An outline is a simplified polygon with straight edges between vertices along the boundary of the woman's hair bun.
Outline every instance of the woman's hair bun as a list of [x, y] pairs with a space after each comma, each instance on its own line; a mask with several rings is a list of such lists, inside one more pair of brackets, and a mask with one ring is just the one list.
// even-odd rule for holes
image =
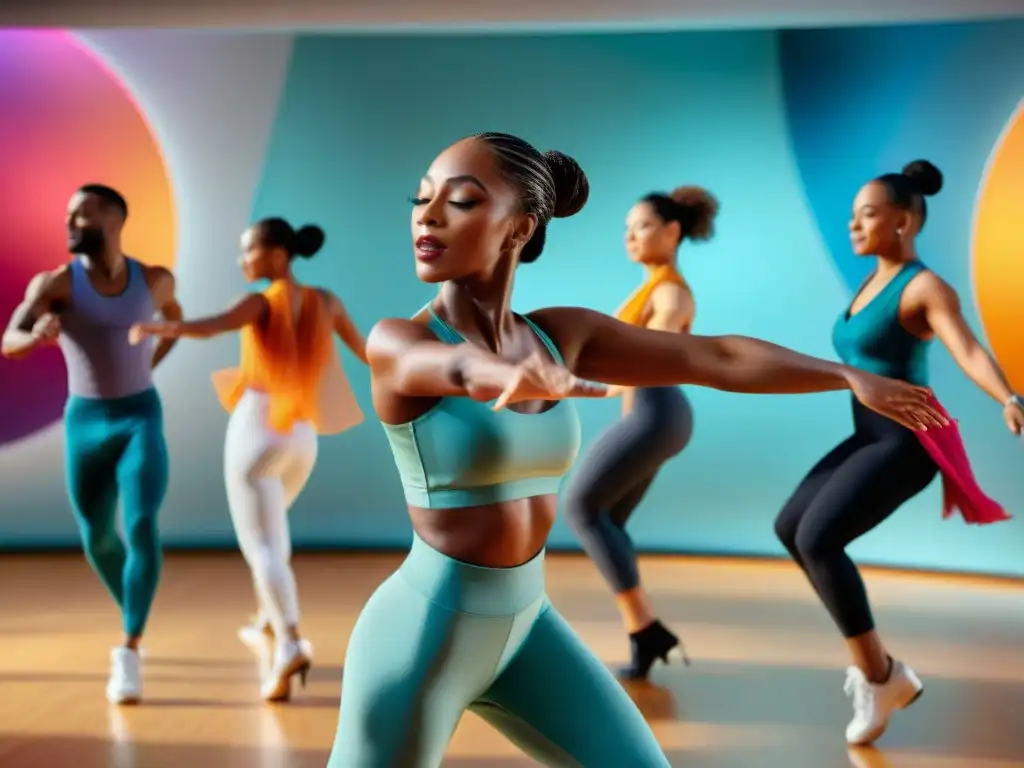
[[943, 176], [940, 170], [933, 164], [926, 160], [916, 160], [903, 167], [901, 174], [914, 183], [915, 189], [923, 196], [931, 196], [937, 194], [943, 187]]
[[564, 218], [577, 214], [585, 205], [589, 196], [589, 183], [585, 173], [578, 163], [572, 158], [558, 151], [547, 151], [543, 156], [550, 170], [554, 182], [556, 197], [553, 217], [558, 218]]
[[708, 241], [714, 234], [714, 222], [719, 210], [719, 201], [709, 192], [700, 186], [680, 186], [667, 195], [679, 206], [681, 213], [680, 219], [684, 229], [683, 236], [695, 241]]
[[307, 224], [296, 230], [294, 240], [294, 254], [303, 258], [310, 258], [318, 252], [323, 246], [325, 242], [325, 233], [321, 228], [315, 225]]

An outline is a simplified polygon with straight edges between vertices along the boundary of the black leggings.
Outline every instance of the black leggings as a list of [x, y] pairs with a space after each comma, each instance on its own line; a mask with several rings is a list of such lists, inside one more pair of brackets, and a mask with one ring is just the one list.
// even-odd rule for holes
[[595, 563], [616, 594], [639, 586], [637, 560], [632, 541], [624, 529], [627, 521], [644, 496], [662, 465], [685, 448], [693, 433], [693, 416], [689, 403], [678, 387], [636, 389], [632, 410], [598, 437], [580, 462], [563, 492], [562, 499], [567, 521], [578, 537], [584, 550]]
[[911, 431], [853, 401], [854, 434], [840, 444], [813, 467], [784, 506], [775, 522], [776, 535], [805, 573], [844, 636], [852, 638], [873, 630], [874, 623], [864, 584], [856, 567], [844, 550], [849, 544], [881, 523], [905, 502], [925, 489], [938, 473], [937, 466]]

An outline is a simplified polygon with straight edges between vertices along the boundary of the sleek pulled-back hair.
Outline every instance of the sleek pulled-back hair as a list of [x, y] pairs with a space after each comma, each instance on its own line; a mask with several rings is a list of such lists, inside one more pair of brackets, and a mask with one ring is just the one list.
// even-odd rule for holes
[[887, 173], [873, 180], [885, 187], [889, 201], [896, 208], [918, 214], [921, 218], [922, 229], [927, 216], [927, 208], [925, 197], [934, 195], [941, 191], [944, 179], [940, 170], [928, 160], [915, 160], [904, 167], [900, 173]]
[[282, 248], [291, 259], [297, 256], [308, 259], [317, 253], [322, 247], [325, 241], [325, 233], [321, 228], [315, 225], [308, 224], [296, 230], [285, 219], [278, 217], [268, 217], [260, 220], [253, 225], [253, 229], [259, 241], [265, 246]]
[[640, 202], [649, 204], [661, 220], [666, 223], [677, 222], [680, 226], [680, 242], [686, 239], [697, 241], [708, 241], [714, 236], [714, 222], [719, 210], [719, 204], [716, 198], [706, 190], [697, 186], [681, 186], [669, 193], [653, 192], [641, 198]]
[[518, 190], [523, 212], [537, 216], [537, 226], [529, 242], [525, 244], [520, 255], [520, 263], [530, 263], [538, 259], [545, 245], [547, 225], [552, 218], [565, 218], [578, 213], [586, 204], [589, 194], [589, 184], [585, 173], [574, 159], [558, 151], [541, 152], [523, 139], [505, 133], [485, 132], [470, 137], [486, 144], [493, 154], [499, 172], [508, 183]]

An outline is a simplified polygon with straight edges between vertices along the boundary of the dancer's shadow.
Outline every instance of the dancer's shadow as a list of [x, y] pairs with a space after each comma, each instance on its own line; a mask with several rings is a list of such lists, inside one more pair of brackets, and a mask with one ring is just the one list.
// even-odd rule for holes
[[146, 666], [159, 668], [166, 667], [218, 668], [244, 669], [255, 666], [251, 660], [233, 659], [189, 658], [165, 657], [147, 657], [143, 660]]
[[889, 760], [884, 754], [874, 747], [851, 747], [848, 751], [848, 757], [853, 768], [895, 768]]

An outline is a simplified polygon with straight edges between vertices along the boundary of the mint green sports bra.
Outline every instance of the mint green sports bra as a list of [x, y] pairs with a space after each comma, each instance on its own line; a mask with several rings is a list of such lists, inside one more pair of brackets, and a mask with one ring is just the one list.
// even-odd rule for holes
[[[401, 478], [407, 503], [421, 508], [446, 509], [484, 505], [557, 493], [563, 477], [573, 464], [581, 445], [580, 421], [575, 405], [569, 400], [560, 401], [541, 414], [522, 414], [506, 409], [494, 412], [490, 403], [479, 402], [467, 397], [443, 397], [428, 411], [413, 421], [398, 425], [383, 424]], [[467, 343], [463, 337], [428, 308], [430, 315], [429, 328], [446, 344]], [[562, 363], [563, 359], [551, 339], [528, 318], [523, 318], [557, 362]]]

